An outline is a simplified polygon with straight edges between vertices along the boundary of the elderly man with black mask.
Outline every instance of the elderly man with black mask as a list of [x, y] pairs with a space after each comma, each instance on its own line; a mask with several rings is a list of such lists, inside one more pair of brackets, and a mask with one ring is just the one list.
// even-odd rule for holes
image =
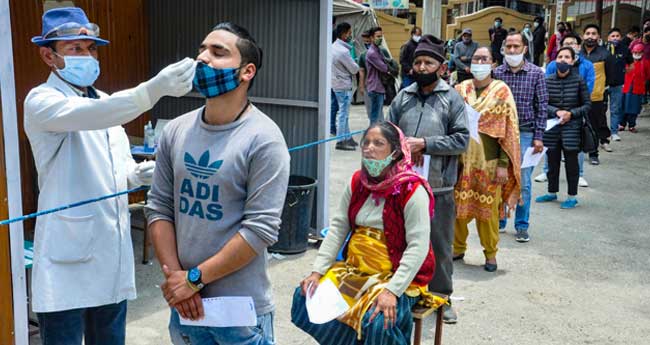
[[[453, 190], [457, 179], [457, 157], [467, 149], [469, 137], [464, 101], [456, 91], [440, 78], [440, 68], [444, 61], [444, 51], [443, 42], [425, 37], [420, 42], [414, 54], [413, 69], [413, 76], [415, 83], [400, 91], [391, 104], [389, 112], [389, 120], [398, 125], [407, 137], [415, 164], [422, 165], [427, 155], [429, 161], [427, 178], [435, 196], [435, 221], [431, 222], [431, 241], [436, 261], [435, 275], [429, 284], [429, 290], [448, 295], [453, 292], [452, 279], [452, 241], [454, 236], [455, 206]], [[449, 306], [444, 306], [444, 322], [455, 323], [457, 319], [456, 312]]]

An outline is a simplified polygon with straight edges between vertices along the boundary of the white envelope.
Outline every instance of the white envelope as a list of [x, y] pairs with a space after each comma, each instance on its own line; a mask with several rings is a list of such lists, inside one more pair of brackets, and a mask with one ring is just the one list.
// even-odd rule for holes
[[534, 167], [538, 165], [545, 153], [546, 153], [547, 149], [545, 146], [542, 151], [542, 152], [534, 154], [533, 151], [533, 147], [528, 147], [526, 150], [522, 161], [521, 168], [522, 169], [529, 167]]
[[468, 104], [466, 103], [465, 105], [468, 122], [468, 127], [469, 133], [471, 138], [475, 140], [476, 142], [481, 143], [478, 128], [479, 130], [479, 124], [478, 124], [481, 114]]
[[420, 175], [425, 179], [428, 179], [429, 169], [430, 159], [430, 155], [423, 155], [423, 162], [422, 166], [413, 166], [413, 170]]
[[344, 314], [349, 308], [348, 304], [343, 298], [339, 291], [331, 280], [326, 279], [319, 285], [311, 298], [307, 293], [306, 300], [306, 308], [310, 322], [316, 324], [324, 324]]
[[547, 131], [551, 129], [559, 124], [560, 124], [560, 118], [555, 118], [551, 119], [548, 119], [546, 123], [546, 127], [545, 131]]
[[194, 321], [180, 317], [180, 324], [188, 326], [223, 327], [244, 327], [257, 326], [257, 317], [252, 297], [248, 296], [230, 296], [226, 297], [222, 297], [202, 298], [205, 317], [203, 319]]

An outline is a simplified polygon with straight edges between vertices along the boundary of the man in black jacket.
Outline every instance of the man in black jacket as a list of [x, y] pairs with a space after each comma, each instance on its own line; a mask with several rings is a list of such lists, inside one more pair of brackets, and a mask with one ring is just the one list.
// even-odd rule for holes
[[620, 136], [618, 134], [618, 125], [622, 119], [623, 115], [622, 108], [623, 98], [623, 94], [622, 90], [625, 79], [626, 65], [633, 63], [633, 58], [627, 46], [621, 43], [622, 34], [619, 28], [612, 28], [608, 34], [608, 42], [605, 46], [609, 54], [605, 65], [606, 81], [608, 88], [610, 111], [610, 125], [611, 137], [613, 141], [621, 141]]
[[509, 32], [502, 27], [503, 23], [502, 17], [495, 18], [494, 26], [489, 29], [489, 33], [491, 45], [491, 48], [494, 59], [498, 66], [503, 63], [503, 56], [501, 52], [502, 45]]
[[534, 58], [533, 63], [540, 67], [544, 64], [544, 52], [546, 48], [545, 39], [546, 34], [546, 30], [544, 24], [544, 18], [539, 16], [534, 19], [533, 27], [534, 26], [533, 36]]
[[401, 47], [400, 52], [400, 57], [401, 73], [402, 83], [400, 87], [400, 90], [407, 87], [414, 82], [412, 78], [412, 67], [413, 55], [422, 35], [422, 29], [416, 26], [411, 30], [411, 38]]

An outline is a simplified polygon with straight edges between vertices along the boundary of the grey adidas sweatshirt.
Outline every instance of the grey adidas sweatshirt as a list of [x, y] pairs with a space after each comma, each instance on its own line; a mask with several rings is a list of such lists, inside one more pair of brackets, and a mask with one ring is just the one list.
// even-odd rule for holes
[[201, 292], [202, 297], [233, 296], [252, 296], [258, 316], [273, 311], [270, 281], [267, 271], [266, 248], [277, 241], [281, 215], [288, 183], [290, 159], [284, 138], [276, 124], [256, 107], [252, 106], [237, 122], [219, 126], [208, 125], [202, 119], [203, 107], [176, 118], [166, 126], [160, 139], [156, 160], [156, 167], [146, 210], [147, 219], [149, 224], [162, 219], [174, 223], [178, 254], [182, 267], [186, 270], [196, 266], [218, 252], [236, 233], [240, 233], [258, 255], [253, 261], [238, 271], [207, 285]]

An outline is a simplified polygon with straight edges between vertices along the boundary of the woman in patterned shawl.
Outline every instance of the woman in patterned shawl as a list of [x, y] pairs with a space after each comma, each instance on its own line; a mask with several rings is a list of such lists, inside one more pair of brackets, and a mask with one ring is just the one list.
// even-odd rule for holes
[[[364, 344], [381, 345], [385, 344], [402, 345], [410, 344], [412, 324], [411, 307], [416, 303], [439, 306], [444, 300], [428, 292], [427, 287], [435, 269], [435, 261], [429, 239], [430, 219], [433, 215], [434, 199], [427, 181], [412, 170], [410, 150], [401, 131], [389, 121], [371, 125], [364, 135], [362, 142], [362, 168], [355, 173], [343, 193], [340, 205], [333, 218], [327, 235], [321, 246], [311, 274], [301, 282], [294, 294], [292, 310], [292, 322], [322, 344], [333, 345], [339, 344], [354, 345], [359, 341]], [[305, 307], [306, 295], [312, 295], [318, 285], [329, 279], [338, 289], [350, 309], [334, 320], [321, 324], [311, 323]], [[345, 261], [334, 262], [340, 248], [344, 248]], [[349, 233], [349, 242], [344, 244]]]
[[510, 89], [503, 81], [492, 79], [491, 72], [493, 60], [488, 48], [478, 48], [472, 58], [471, 67], [473, 78], [457, 85], [456, 89], [464, 99], [469, 112], [474, 111], [479, 112], [478, 129], [480, 141], [471, 138], [468, 149], [459, 160], [459, 179], [455, 188], [455, 197], [457, 213], [456, 217], [454, 246], [454, 260], [462, 259], [467, 248], [468, 224], [474, 218], [486, 260], [484, 268], [491, 273], [497, 270], [496, 256], [499, 237], [499, 220], [505, 202], [512, 210], [520, 198], [520, 143], [516, 105]]

